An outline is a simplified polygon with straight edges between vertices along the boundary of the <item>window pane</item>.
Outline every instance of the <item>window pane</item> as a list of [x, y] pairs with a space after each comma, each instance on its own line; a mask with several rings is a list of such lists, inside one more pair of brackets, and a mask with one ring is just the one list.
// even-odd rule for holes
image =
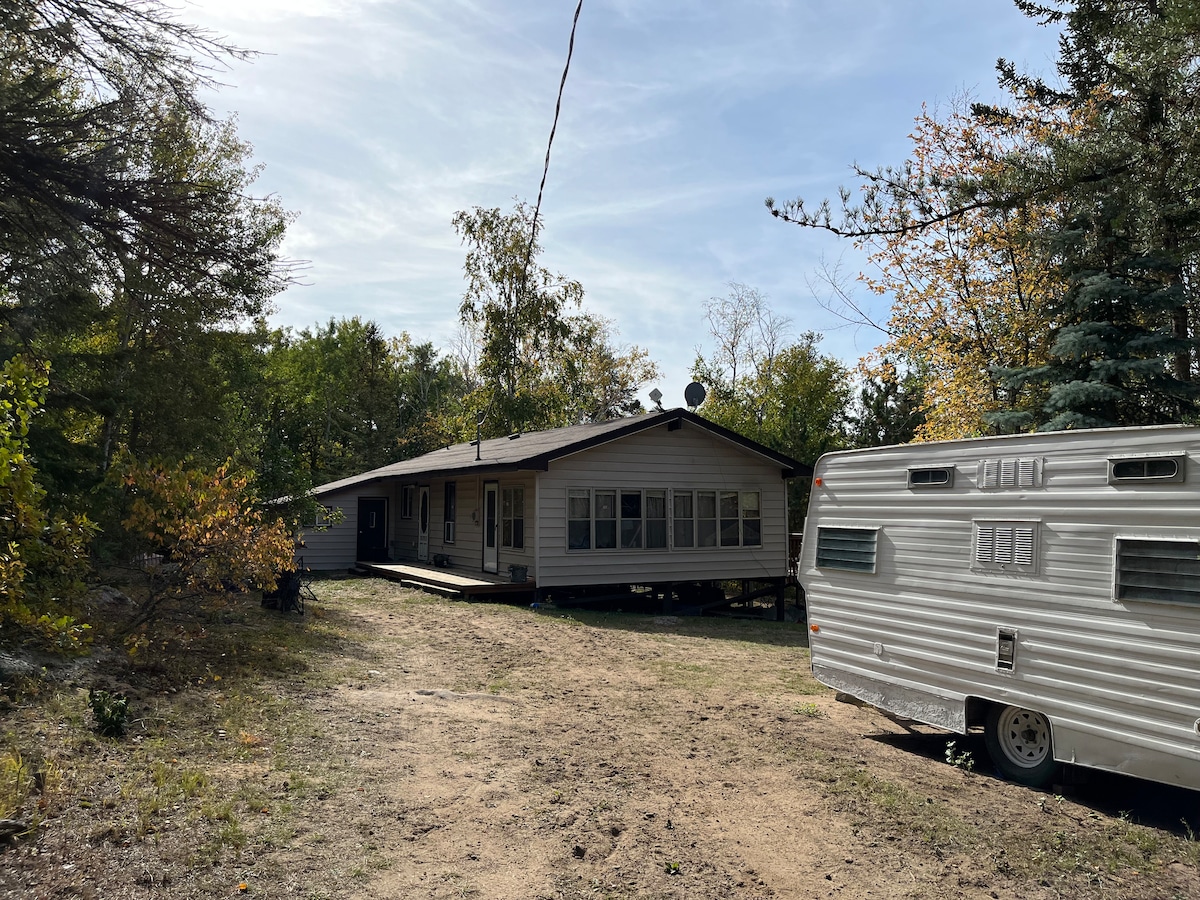
[[716, 547], [716, 521], [702, 519], [697, 522], [697, 546], [702, 547]]
[[673, 498], [674, 514], [675, 518], [684, 518], [689, 519], [693, 517], [693, 497], [690, 491], [682, 492], [676, 491]]
[[609, 491], [595, 491], [595, 517], [598, 519], [616, 519], [616, 509], [615, 492]]
[[568, 510], [568, 519], [590, 519], [591, 513], [591, 502], [590, 493], [586, 491], [571, 491], [569, 495]]
[[722, 491], [720, 495], [720, 514], [721, 518], [735, 518], [739, 516], [738, 501], [738, 492], [726, 492]]
[[502, 491], [502, 495], [501, 516], [507, 518], [511, 518], [513, 513], [512, 489], [507, 488]]
[[660, 549], [667, 547], [667, 532], [665, 519], [648, 519], [646, 523], [646, 547], [649, 549]]
[[666, 498], [665, 491], [646, 491], [645, 498], [645, 515], [647, 519], [665, 518], [666, 514]]
[[595, 545], [597, 549], [607, 549], [616, 547], [616, 521], [612, 519], [598, 520], [595, 523]]
[[524, 491], [522, 487], [512, 489], [513, 501], [512, 499], [513, 509], [513, 515], [519, 518], [523, 518], [524, 514]]
[[743, 518], [760, 518], [760, 493], [756, 491], [742, 492], [741, 499]]
[[590, 549], [591, 545], [591, 524], [589, 520], [582, 520], [580, 521], [570, 521], [568, 535], [568, 548], [572, 550]]
[[513, 537], [511, 546], [515, 549], [523, 549], [524, 544], [523, 540], [524, 526], [524, 522], [523, 518], [518, 518], [513, 520], [512, 525]]
[[642, 523], [641, 519], [621, 519], [621, 546], [625, 549], [637, 549], [642, 547]]
[[689, 519], [676, 519], [674, 525], [674, 547], [689, 548], [694, 546], [694, 535], [693, 522]]
[[621, 517], [624, 519], [641, 519], [642, 496], [640, 492], [622, 492], [621, 497]]
[[743, 536], [743, 546], [761, 546], [761, 520], [757, 519], [744, 519], [742, 524]]
[[721, 546], [739, 546], [739, 519], [721, 519]]
[[702, 518], [716, 518], [716, 493], [709, 491], [699, 491], [696, 496], [697, 508], [697, 517]]
[[502, 538], [501, 542], [504, 547], [513, 547], [513, 519], [502, 519]]

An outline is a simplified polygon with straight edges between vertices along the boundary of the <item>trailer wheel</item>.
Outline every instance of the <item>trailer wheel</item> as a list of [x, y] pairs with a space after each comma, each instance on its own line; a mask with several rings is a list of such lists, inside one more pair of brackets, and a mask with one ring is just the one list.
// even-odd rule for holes
[[1043, 787], [1049, 784], [1059, 770], [1059, 764], [1054, 758], [1050, 722], [1043, 714], [1014, 706], [993, 705], [989, 711], [985, 731], [985, 742], [990, 756], [997, 769], [1009, 780], [1032, 787]]

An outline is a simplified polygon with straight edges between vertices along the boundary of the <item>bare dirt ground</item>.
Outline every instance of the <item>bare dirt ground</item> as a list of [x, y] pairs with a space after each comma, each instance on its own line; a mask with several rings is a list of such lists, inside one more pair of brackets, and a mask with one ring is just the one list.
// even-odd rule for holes
[[204, 858], [182, 853], [188, 844], [209, 840], [220, 819], [199, 814], [189, 832], [186, 797], [145, 828], [105, 833], [92, 803], [45, 820], [39, 835], [0, 855], [0, 896], [63, 897], [251, 896], [548, 900], [552, 898], [908, 898], [1200, 898], [1197, 849], [1198, 795], [1104, 775], [1055, 793], [1032, 791], [994, 778], [979, 740], [960, 737], [946, 760], [948, 736], [928, 729], [912, 734], [873, 711], [844, 704], [811, 679], [803, 625], [550, 611], [433, 599], [376, 580], [319, 584], [321, 604], [305, 622], [336, 631], [337, 641], [310, 650], [310, 670], [328, 675], [280, 682], [287, 703], [266, 710], [206, 782], [230, 800], [243, 836]]

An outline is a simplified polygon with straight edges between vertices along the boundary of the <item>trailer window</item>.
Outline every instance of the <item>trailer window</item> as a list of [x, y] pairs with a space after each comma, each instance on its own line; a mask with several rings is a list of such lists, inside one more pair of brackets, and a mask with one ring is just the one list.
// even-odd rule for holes
[[877, 529], [865, 528], [819, 527], [817, 536], [816, 563], [817, 568], [830, 568], [871, 573], [875, 572], [877, 540]]
[[908, 469], [908, 488], [913, 489], [952, 487], [954, 479], [954, 466], [945, 467], [919, 468]]
[[1109, 484], [1133, 482], [1164, 482], [1175, 483], [1184, 481], [1184, 455], [1176, 456], [1161, 456], [1137, 458], [1117, 458], [1109, 459]]
[[1115, 597], [1119, 600], [1131, 600], [1200, 603], [1200, 542], [1193, 541], [1124, 539], [1117, 539]]

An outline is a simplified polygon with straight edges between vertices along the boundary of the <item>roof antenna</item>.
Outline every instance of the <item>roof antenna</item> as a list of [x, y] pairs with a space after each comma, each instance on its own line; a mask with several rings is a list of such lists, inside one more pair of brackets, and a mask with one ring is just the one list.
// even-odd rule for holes
[[487, 417], [487, 410], [477, 412], [476, 418], [477, 432], [475, 444], [476, 444], [476, 462], [481, 460], [480, 450], [481, 444], [481, 427]]
[[650, 400], [655, 404], [656, 411], [663, 411], [661, 403], [662, 395], [661, 391], [655, 388], [650, 391], [649, 396]]

